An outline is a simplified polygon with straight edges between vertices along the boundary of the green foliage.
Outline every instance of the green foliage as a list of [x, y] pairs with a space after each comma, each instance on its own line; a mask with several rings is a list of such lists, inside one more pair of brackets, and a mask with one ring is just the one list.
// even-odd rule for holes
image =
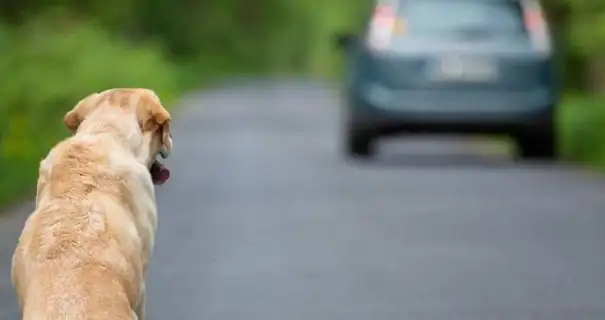
[[605, 170], [605, 97], [594, 97], [577, 95], [566, 98], [560, 109], [559, 116], [560, 142], [563, 155], [566, 159], [574, 161], [598, 166]]
[[90, 23], [72, 23], [57, 25], [54, 15], [41, 17], [11, 32], [5, 28], [0, 28], [0, 71], [6, 79], [0, 87], [0, 162], [3, 174], [0, 184], [0, 205], [20, 195], [34, 184], [38, 163], [54, 143], [68, 134], [62, 123], [63, 115], [85, 96], [93, 92], [112, 87], [148, 87], [156, 90], [167, 104], [174, 100], [178, 91], [176, 75], [158, 48], [150, 45], [134, 47], [111, 36], [101, 28]]
[[566, 36], [568, 40], [568, 46], [578, 51], [578, 53], [588, 56], [597, 55], [605, 53], [605, 48], [601, 45], [605, 40], [605, 4], [597, 1], [579, 1], [567, 1], [567, 27], [566, 25], [567, 32]]
[[558, 49], [562, 56], [566, 79], [565, 83], [567, 88], [575, 91], [579, 90], [604, 93], [605, 86], [602, 82], [605, 78], [605, 48], [602, 44], [605, 40], [605, 3], [587, 0], [553, 0], [549, 1], [542, 1], [548, 12], [549, 19], [555, 35], [559, 43]]
[[186, 67], [188, 71], [186, 78], [190, 85], [211, 75], [230, 73], [306, 73], [325, 75], [333, 73], [338, 57], [331, 47], [330, 38], [333, 33], [358, 22], [359, 11], [372, 1], [325, 0], [320, 3], [304, 1], [262, 0], [253, 1], [233, 0], [210, 1], [165, 0], [82, 0], [77, 2], [61, 0], [35, 0], [24, 2], [13, 0], [4, 0], [0, 5], [0, 17], [14, 25], [29, 21], [37, 14], [58, 11], [68, 12], [70, 16], [94, 20], [111, 33], [119, 35], [137, 43], [143, 40], [153, 40], [161, 43], [170, 55], [171, 59]]

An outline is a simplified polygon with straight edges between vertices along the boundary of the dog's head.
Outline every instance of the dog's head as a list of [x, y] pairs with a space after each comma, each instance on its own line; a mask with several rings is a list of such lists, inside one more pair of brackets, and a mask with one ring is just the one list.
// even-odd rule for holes
[[72, 133], [77, 133], [86, 122], [91, 122], [90, 128], [96, 123], [102, 126], [107, 126], [119, 129], [115, 122], [132, 121], [130, 128], [135, 128], [136, 134], [132, 132], [121, 132], [129, 141], [138, 160], [148, 166], [154, 183], [159, 184], [166, 182], [169, 176], [169, 170], [155, 158], [159, 155], [163, 158], [169, 157], [172, 151], [171, 116], [161, 103], [159, 98], [152, 90], [144, 89], [117, 88], [104, 91], [100, 93], [94, 93], [81, 100], [71, 111], [67, 112], [64, 118], [64, 123]]

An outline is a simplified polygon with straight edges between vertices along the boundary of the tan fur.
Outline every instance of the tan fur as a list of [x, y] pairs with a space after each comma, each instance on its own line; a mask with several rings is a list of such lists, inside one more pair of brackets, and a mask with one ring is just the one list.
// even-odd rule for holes
[[145, 89], [111, 89], [85, 98], [65, 116], [64, 123], [75, 135], [57, 144], [40, 164], [36, 200], [36, 208], [26, 222], [13, 257], [12, 278], [24, 319], [33, 320], [51, 319], [74, 320], [145, 319], [145, 279], [148, 260], [153, 249], [157, 221], [154, 189], [148, 169], [159, 152], [169, 153], [172, 147], [170, 131], [170, 114], [166, 111], [153, 91]]

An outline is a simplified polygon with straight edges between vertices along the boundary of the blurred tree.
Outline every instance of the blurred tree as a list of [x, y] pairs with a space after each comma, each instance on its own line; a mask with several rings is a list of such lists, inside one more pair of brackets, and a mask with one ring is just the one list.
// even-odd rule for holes
[[[0, 18], [10, 25], [18, 25], [35, 15], [53, 8], [60, 8], [75, 17], [96, 20], [112, 32], [136, 41], [157, 41], [176, 60], [184, 61], [203, 72], [213, 68], [229, 71], [272, 71], [330, 73], [336, 58], [331, 51], [329, 41], [331, 34], [340, 28], [358, 26], [367, 13], [372, 0], [353, 1], [337, 0], [326, 0], [321, 2], [272, 0], [244, 1], [240, 0], [63, 0], [0, 0]], [[573, 89], [589, 89], [601, 92], [605, 90], [605, 46], [601, 45], [605, 39], [605, 3], [593, 0], [550, 0], [542, 1], [549, 14], [555, 33], [562, 41], [561, 49], [569, 87]]]
[[79, 0], [0, 0], [0, 18], [11, 25], [19, 25], [38, 13], [52, 9], [60, 8], [75, 17], [96, 20], [112, 32], [137, 41], [158, 40], [175, 59], [194, 61], [196, 65], [212, 65], [220, 69], [227, 68], [239, 69], [245, 67], [251, 71], [301, 71], [312, 69], [317, 72], [326, 67], [320, 61], [330, 56], [329, 45], [329, 34], [339, 25], [355, 16], [358, 8], [367, 1], [354, 2], [341, 0], [326, 0], [320, 4], [306, 1], [260, 0], [252, 1], [232, 0]]
[[565, 62], [569, 87], [576, 89], [585, 89], [594, 92], [605, 93], [605, 46], [601, 45], [605, 42], [605, 2], [586, 0], [552, 0], [544, 2], [556, 35], [563, 40], [562, 50], [565, 56]]

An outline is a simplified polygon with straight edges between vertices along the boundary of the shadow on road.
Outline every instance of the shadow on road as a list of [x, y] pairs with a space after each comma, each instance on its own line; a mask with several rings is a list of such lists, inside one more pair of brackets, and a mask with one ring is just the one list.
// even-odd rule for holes
[[487, 143], [477, 143], [473, 140], [465, 138], [447, 136], [430, 139], [426, 137], [402, 138], [392, 138], [379, 144], [377, 153], [372, 159], [346, 159], [350, 165], [408, 169], [468, 169], [472, 170], [483, 169], [535, 169], [540, 170], [561, 168], [563, 164], [557, 161], [526, 160], [515, 157], [507, 145], [503, 148], [499, 147], [494, 148]]

